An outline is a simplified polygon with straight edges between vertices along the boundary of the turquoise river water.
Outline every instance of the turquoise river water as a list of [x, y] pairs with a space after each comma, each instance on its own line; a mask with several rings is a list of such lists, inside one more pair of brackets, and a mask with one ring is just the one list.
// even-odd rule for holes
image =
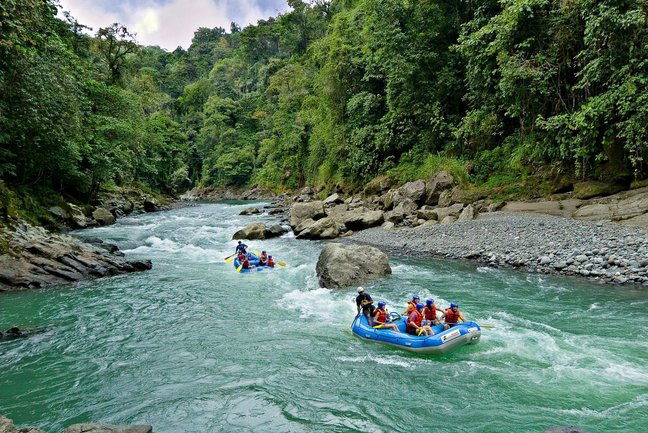
[[297, 240], [291, 234], [273, 240], [249, 242], [253, 250], [265, 249], [288, 266], [271, 271], [240, 274], [223, 259], [234, 251], [233, 232], [254, 220], [277, 222], [276, 216], [246, 217], [237, 214], [251, 203], [231, 202], [196, 206], [120, 219], [116, 225], [79, 232], [81, 236], [98, 237], [118, 245], [130, 259], [152, 259], [153, 270], [50, 289], [0, 294], [0, 330], [12, 326], [49, 328], [29, 338], [0, 342], [0, 413], [20, 425], [36, 426], [50, 433], [59, 433], [72, 423], [152, 424], [155, 433], [276, 432], [540, 432], [555, 425], [576, 425], [593, 432], [648, 432], [648, 291], [640, 288], [595, 285], [589, 282], [486, 267], [468, 262], [390, 257], [393, 275], [366, 287], [375, 300], [386, 300], [391, 310], [401, 312], [412, 293], [434, 298], [441, 307], [456, 299], [467, 318], [493, 327], [483, 329], [480, 343], [440, 357], [417, 355], [355, 338], [349, 328], [355, 313], [354, 288], [333, 291], [317, 287], [315, 265], [323, 243]]

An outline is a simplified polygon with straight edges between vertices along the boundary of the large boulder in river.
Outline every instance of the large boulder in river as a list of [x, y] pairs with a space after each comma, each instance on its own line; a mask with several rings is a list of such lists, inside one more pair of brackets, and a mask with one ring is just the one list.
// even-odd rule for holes
[[326, 212], [322, 201], [311, 201], [313, 202], [295, 203], [290, 210], [289, 223], [293, 229], [299, 225], [302, 222], [308, 219], [318, 220], [326, 216]]
[[331, 288], [338, 288], [354, 286], [365, 284], [391, 274], [387, 255], [375, 247], [329, 243], [323, 248], [316, 265], [316, 271], [321, 287]]
[[114, 215], [111, 212], [104, 208], [99, 207], [93, 211], [92, 215], [95, 220], [101, 225], [110, 225], [115, 223], [116, 219]]
[[266, 225], [263, 223], [252, 223], [234, 233], [232, 237], [233, 240], [240, 239], [254, 240], [257, 239], [266, 239]]
[[242, 239], [252, 240], [259, 239], [265, 239], [280, 236], [287, 231], [280, 225], [276, 224], [268, 228], [264, 223], [252, 223], [234, 233], [232, 237], [233, 240]]

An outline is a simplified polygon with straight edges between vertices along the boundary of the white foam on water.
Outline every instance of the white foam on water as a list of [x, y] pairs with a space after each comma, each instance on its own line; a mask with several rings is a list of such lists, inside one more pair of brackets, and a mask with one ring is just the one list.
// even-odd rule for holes
[[500, 273], [502, 272], [498, 269], [493, 267], [485, 266], [481, 266], [477, 267], [477, 273], [492, 274]]
[[406, 274], [410, 275], [414, 273], [420, 273], [421, 271], [420, 267], [414, 266], [415, 265], [403, 264], [397, 264], [391, 267], [392, 271], [392, 274], [397, 275], [406, 275]]
[[[609, 377], [617, 381], [623, 379], [623, 381], [633, 385], [639, 385], [648, 387], [648, 371], [644, 370], [640, 370], [633, 366], [626, 364], [611, 363], [604, 370]], [[647, 398], [648, 394], [646, 394]]]
[[217, 252], [213, 250], [203, 248], [192, 244], [188, 244], [183, 246], [176, 251], [179, 252], [186, 256], [186, 257], [192, 261], [199, 262], [210, 263], [219, 262], [222, 260], [217, 260], [216, 255]]
[[336, 357], [335, 359], [343, 362], [358, 363], [364, 364], [369, 363], [373, 363], [383, 365], [391, 365], [406, 368], [414, 368], [416, 364], [404, 358], [395, 356], [382, 356], [378, 357], [370, 356], [361, 356], [347, 357], [343, 356], [341, 357]]
[[342, 297], [335, 297], [332, 290], [324, 288], [318, 288], [313, 290], [295, 290], [285, 293], [280, 300], [277, 301], [279, 306], [286, 309], [299, 312], [301, 319], [312, 318], [319, 320], [323, 320], [333, 323], [346, 323], [354, 317], [356, 312], [355, 307], [350, 298], [346, 300]]
[[601, 419], [619, 418], [631, 412], [646, 408], [648, 407], [648, 394], [643, 394], [636, 396], [630, 401], [616, 405], [600, 411], [585, 407], [577, 409], [568, 409], [558, 410], [559, 413], [582, 417], [589, 417]]

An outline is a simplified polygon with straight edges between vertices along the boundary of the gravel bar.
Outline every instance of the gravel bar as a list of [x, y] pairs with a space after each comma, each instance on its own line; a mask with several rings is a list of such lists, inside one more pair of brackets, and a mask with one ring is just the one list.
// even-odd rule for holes
[[516, 268], [524, 268], [529, 272], [583, 276], [599, 282], [618, 284], [640, 284], [648, 288], [648, 231], [611, 222], [592, 222], [539, 214], [493, 212], [479, 214], [478, 219], [424, 227], [386, 230], [379, 227], [356, 232], [351, 237], [352, 241], [407, 255], [424, 255], [460, 259], [471, 259], [493, 266], [510, 266]]

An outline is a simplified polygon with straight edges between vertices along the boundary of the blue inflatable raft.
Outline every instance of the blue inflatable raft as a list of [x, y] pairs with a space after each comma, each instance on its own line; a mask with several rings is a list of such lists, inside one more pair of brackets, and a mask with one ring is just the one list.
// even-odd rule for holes
[[406, 333], [407, 318], [393, 311], [390, 315], [392, 322], [398, 326], [400, 333], [390, 329], [376, 329], [368, 325], [365, 315], [361, 314], [355, 318], [352, 327], [352, 332], [357, 336], [363, 339], [392, 345], [413, 352], [423, 354], [438, 354], [447, 353], [467, 344], [474, 344], [479, 341], [481, 334], [481, 327], [476, 322], [463, 322], [443, 331], [443, 325], [433, 326], [434, 336], [416, 336]]
[[[247, 256], [250, 266], [254, 266], [255, 267], [244, 269], [243, 268], [238, 272], [244, 273], [260, 271], [267, 270], [271, 270], [275, 267], [263, 266], [259, 266], [259, 258], [256, 254], [249, 252]], [[238, 269], [241, 263], [239, 261], [237, 256], [233, 262], [235, 269]]]

